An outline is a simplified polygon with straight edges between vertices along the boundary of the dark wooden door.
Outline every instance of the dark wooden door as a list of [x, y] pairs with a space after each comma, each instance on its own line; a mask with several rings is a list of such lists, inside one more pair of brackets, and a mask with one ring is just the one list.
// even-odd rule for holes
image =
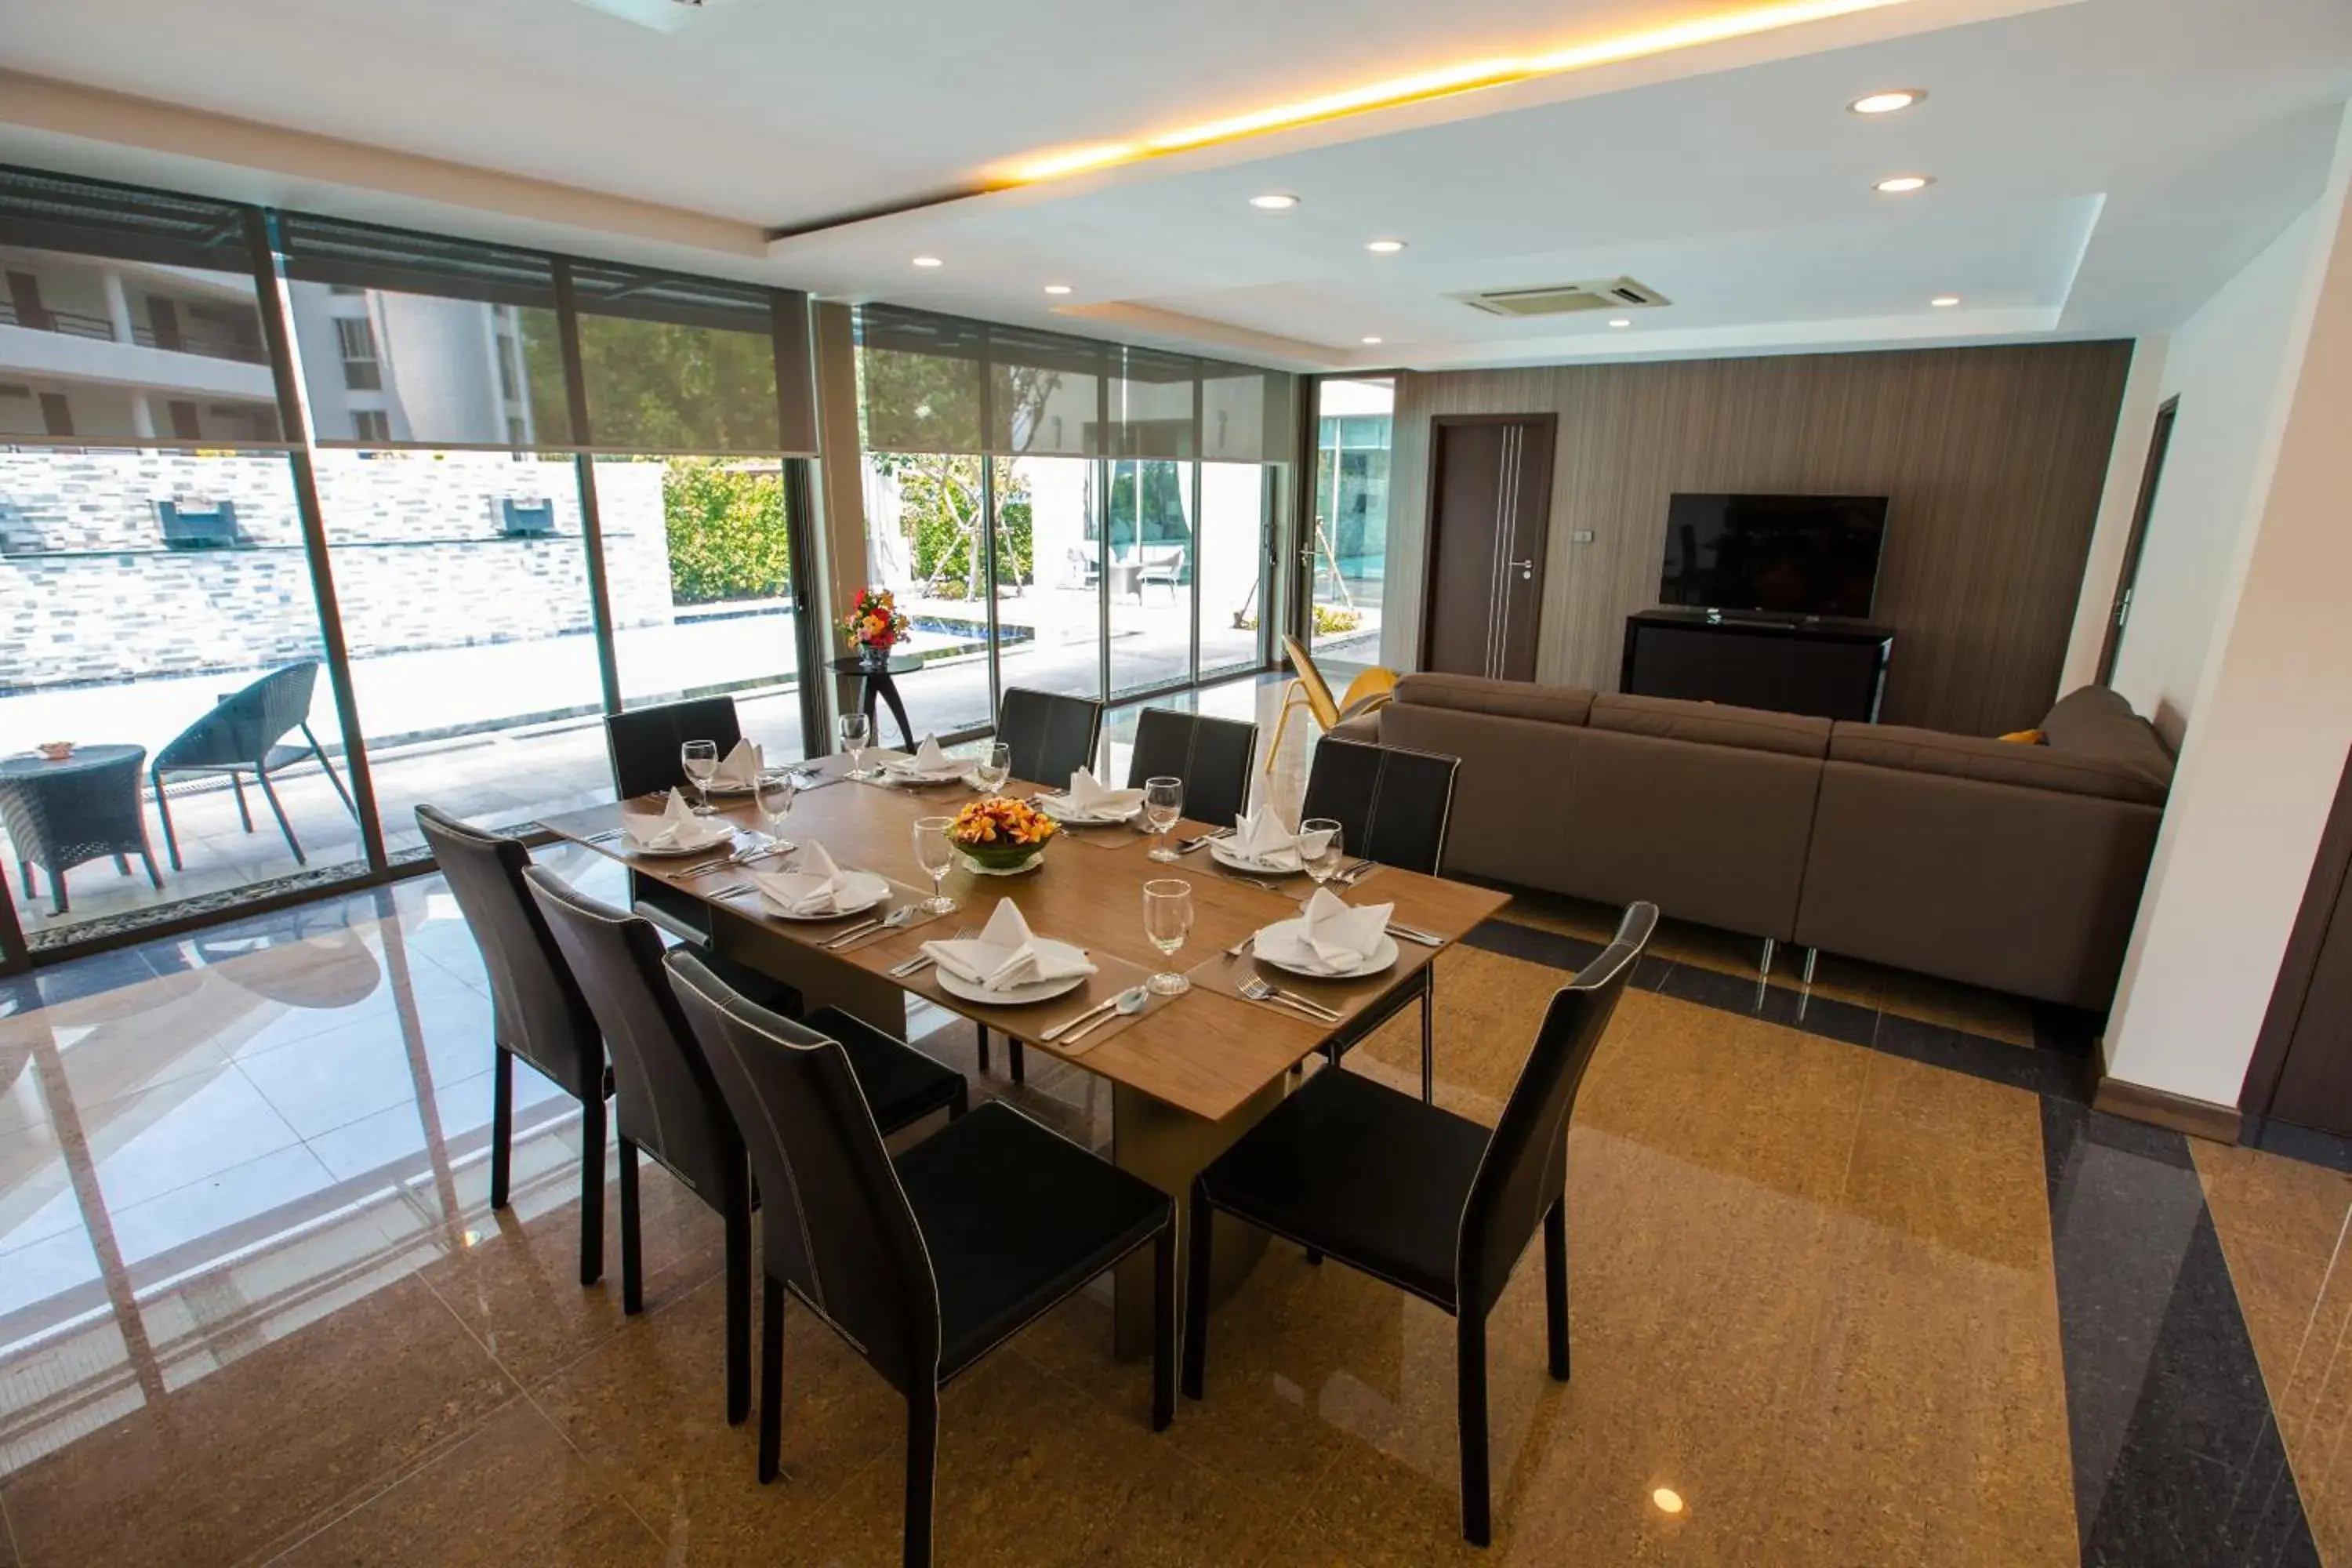
[[1422, 667], [1429, 670], [1518, 679], [1534, 678], [1545, 560], [1556, 422], [1552, 416], [1438, 416], [1433, 420], [1430, 535]]
[[2143, 474], [2095, 677], [2097, 683], [2104, 685], [2110, 681], [2119, 653], [2136, 592], [2136, 578], [2143, 556], [2147, 534], [2178, 410], [2179, 397], [2165, 400], [2157, 413]]
[[2320, 847], [2249, 1072], [2241, 1108], [2249, 1113], [2352, 1137], [2352, 763], [2347, 763]]

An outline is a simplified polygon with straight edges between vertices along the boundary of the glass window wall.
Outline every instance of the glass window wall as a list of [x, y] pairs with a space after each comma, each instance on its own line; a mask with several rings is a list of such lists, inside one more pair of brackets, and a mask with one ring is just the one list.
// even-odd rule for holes
[[1312, 538], [1306, 542], [1311, 583], [1311, 641], [1319, 660], [1335, 662], [1344, 673], [1378, 661], [1388, 510], [1390, 444], [1394, 395], [1392, 380], [1326, 379], [1318, 384], [1317, 490]]

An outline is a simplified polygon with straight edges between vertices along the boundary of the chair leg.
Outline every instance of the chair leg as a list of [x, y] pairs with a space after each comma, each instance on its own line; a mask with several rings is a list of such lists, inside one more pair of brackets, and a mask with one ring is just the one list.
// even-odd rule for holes
[[1190, 1202], [1190, 1258], [1186, 1288], [1186, 1316], [1183, 1339], [1183, 1392], [1195, 1401], [1203, 1398], [1213, 1246], [1213, 1209], [1196, 1184]]
[[1176, 1234], [1173, 1214], [1156, 1237], [1154, 1247], [1154, 1329], [1152, 1426], [1154, 1432], [1166, 1430], [1173, 1419], [1177, 1373], [1176, 1277], [1177, 1273]]
[[126, 856], [118, 853], [110, 857], [118, 869], [119, 876], [127, 878], [130, 874], [130, 868]]
[[1565, 1200], [1563, 1195], [1547, 1212], [1544, 1221], [1547, 1301], [1547, 1321], [1550, 1375], [1557, 1381], [1568, 1382], [1570, 1375], [1570, 1350], [1567, 1242]]
[[928, 1384], [908, 1394], [908, 1408], [903, 1561], [905, 1568], [929, 1568], [932, 1559], [933, 1496], [936, 1466], [940, 1397], [935, 1384]]
[[1024, 1045], [1019, 1039], [1008, 1037], [1006, 1044], [1009, 1073], [1012, 1082], [1017, 1085], [1025, 1084], [1025, 1057]]
[[140, 854], [152, 885], [157, 890], [161, 890], [162, 879], [150, 846], [145, 843], [143, 833]]
[[490, 1205], [493, 1209], [507, 1207], [509, 1200], [512, 1108], [512, 1060], [510, 1053], [502, 1047], [494, 1047], [493, 1102], [490, 1133]]
[[166, 839], [168, 859], [175, 871], [184, 868], [177, 844], [163, 782], [158, 774], [151, 774], [151, 782], [159, 815]]
[[1466, 1310], [1457, 1320], [1457, 1364], [1463, 1532], [1466, 1541], [1482, 1547], [1491, 1544], [1485, 1320], [1475, 1310]]
[[254, 825], [249, 807], [243, 787], [241, 774], [231, 773], [232, 784], [244, 830], [250, 835], [254, 830]]
[[725, 1228], [727, 1400], [727, 1418], [730, 1426], [741, 1424], [749, 1415], [751, 1401], [751, 1219], [748, 1193], [730, 1201], [723, 1220]]
[[299, 842], [266, 772], [257, 772], [257, 781], [275, 816], [289, 847], [299, 865], [307, 865], [307, 858]]
[[991, 1070], [991, 1056], [988, 1029], [984, 1025], [977, 1026], [977, 1066], [979, 1073], [984, 1076]]
[[66, 914], [69, 908], [65, 871], [58, 868], [52, 868], [48, 873], [51, 887], [53, 913], [57, 915]]
[[622, 1258], [624, 1314], [634, 1315], [643, 1311], [642, 1260], [640, 1241], [638, 1149], [627, 1137], [616, 1137], [619, 1169], [620, 1239]]
[[1801, 983], [1809, 987], [1814, 983], [1815, 972], [1819, 952], [1817, 948], [1807, 947], [1801, 971]]
[[1768, 937], [1763, 939], [1762, 952], [1759, 966], [1759, 977], [1769, 977], [1777, 948], [1777, 942], [1775, 939]]
[[604, 1163], [606, 1110], [601, 1097], [583, 1100], [583, 1121], [580, 1282], [583, 1287], [595, 1285], [603, 1272]]
[[333, 767], [326, 753], [307, 722], [300, 726], [301, 731], [323, 771], [356, 822], [358, 818], [358, 812], [352, 796]]
[[1421, 1000], [1422, 1068], [1422, 1098], [1425, 1103], [1433, 1103], [1433, 976], [1424, 979]]
[[762, 1486], [773, 1480], [779, 1468], [784, 1292], [778, 1280], [764, 1272], [761, 1321], [761, 1415], [758, 1446], [757, 1476]]

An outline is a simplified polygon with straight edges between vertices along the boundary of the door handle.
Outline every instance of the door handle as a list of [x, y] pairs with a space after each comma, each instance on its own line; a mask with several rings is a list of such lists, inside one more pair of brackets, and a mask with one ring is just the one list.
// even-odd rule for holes
[[1509, 567], [1517, 571], [1522, 581], [1531, 581], [1533, 563], [1531, 559], [1521, 561], [1512, 561], [1507, 563]]

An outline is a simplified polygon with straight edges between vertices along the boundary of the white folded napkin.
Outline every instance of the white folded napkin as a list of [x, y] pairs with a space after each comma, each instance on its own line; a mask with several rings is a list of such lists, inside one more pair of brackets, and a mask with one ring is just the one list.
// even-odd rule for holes
[[1393, 903], [1351, 907], [1325, 888], [1317, 888], [1299, 920], [1271, 936], [1262, 931], [1255, 940], [1255, 951], [1275, 961], [1334, 973], [1356, 970], [1373, 955], [1385, 934]]
[[739, 741], [719, 763], [710, 781], [709, 788], [729, 791], [748, 791], [755, 787], [765, 768], [763, 749], [746, 739]]
[[625, 814], [622, 826], [635, 847], [652, 850], [688, 849], [710, 846], [732, 837], [732, 826], [725, 821], [696, 817], [680, 791], [673, 787], [660, 815]]
[[1292, 831], [1271, 805], [1256, 813], [1242, 812], [1235, 818], [1235, 831], [1229, 838], [1212, 842], [1225, 846], [1229, 854], [1286, 869], [1297, 869], [1302, 851], [1319, 852], [1328, 836], [1311, 835], [1312, 843]]
[[1095, 973], [1096, 968], [1081, 950], [1033, 935], [1016, 905], [1009, 899], [1001, 900], [978, 939], [926, 942], [922, 948], [944, 972], [992, 992]]
[[891, 771], [908, 776], [929, 779], [956, 775], [970, 765], [965, 761], [947, 756], [933, 735], [926, 734], [912, 758], [889, 764]]
[[1081, 815], [1105, 816], [1130, 814], [1140, 806], [1146, 792], [1139, 788], [1112, 788], [1100, 782], [1088, 769], [1082, 768], [1072, 773], [1066, 793], [1062, 798], [1071, 809]]
[[789, 871], [751, 874], [751, 878], [763, 902], [783, 914], [805, 917], [831, 914], [845, 903], [859, 903], [872, 889], [866, 874], [842, 871], [820, 843], [805, 843], [793, 859]]

